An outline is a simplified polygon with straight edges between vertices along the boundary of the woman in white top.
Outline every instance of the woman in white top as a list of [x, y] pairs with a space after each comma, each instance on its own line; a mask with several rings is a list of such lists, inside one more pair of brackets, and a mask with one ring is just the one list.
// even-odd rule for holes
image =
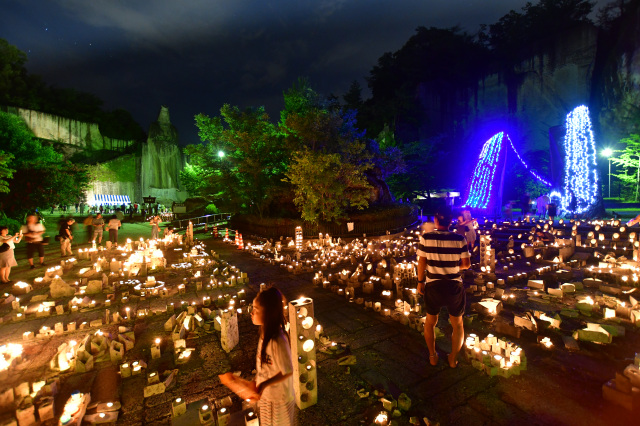
[[14, 253], [15, 244], [20, 242], [22, 236], [21, 232], [14, 235], [8, 235], [8, 228], [5, 226], [0, 226], [0, 245], [5, 244], [10, 247], [0, 253], [0, 281], [3, 283], [10, 283], [9, 277], [12, 266], [17, 266]]
[[271, 425], [284, 426], [296, 424], [295, 416], [293, 382], [292, 376], [293, 370], [289, 337], [285, 330], [284, 299], [280, 291], [276, 287], [272, 287], [259, 293], [253, 302], [252, 319], [253, 323], [260, 326], [260, 338], [256, 355], [257, 370], [255, 385], [256, 390], [253, 398], [259, 399], [258, 413], [261, 426], [267, 426]]

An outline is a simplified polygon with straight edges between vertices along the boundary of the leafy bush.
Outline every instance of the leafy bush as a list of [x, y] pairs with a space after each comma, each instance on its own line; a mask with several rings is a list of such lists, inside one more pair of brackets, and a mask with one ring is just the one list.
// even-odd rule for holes
[[219, 210], [215, 204], [211, 203], [206, 206], [205, 209], [206, 214], [214, 214], [219, 213]]
[[9, 231], [9, 234], [14, 234], [19, 231], [21, 227], [21, 223], [17, 220], [7, 217], [4, 213], [0, 212], [0, 226], [7, 226]]

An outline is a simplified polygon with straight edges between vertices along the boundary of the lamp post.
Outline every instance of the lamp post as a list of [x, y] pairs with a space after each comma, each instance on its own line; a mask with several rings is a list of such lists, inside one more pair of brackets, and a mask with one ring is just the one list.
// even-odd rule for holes
[[608, 159], [608, 169], [609, 167], [608, 174], [608, 198], [611, 198], [611, 157], [613, 153], [613, 151], [611, 148], [607, 148], [602, 151], [602, 155]]

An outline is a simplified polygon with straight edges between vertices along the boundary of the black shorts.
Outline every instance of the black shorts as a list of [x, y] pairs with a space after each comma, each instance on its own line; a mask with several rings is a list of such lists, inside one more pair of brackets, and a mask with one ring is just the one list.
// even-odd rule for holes
[[450, 280], [440, 280], [430, 282], [425, 285], [424, 297], [425, 309], [428, 314], [433, 315], [438, 315], [442, 307], [446, 305], [449, 315], [457, 317], [462, 315], [465, 311], [466, 299], [466, 294], [462, 282]]
[[37, 242], [35, 243], [27, 243], [27, 259], [33, 259], [33, 257], [34, 253], [38, 253], [39, 257], [44, 257], [44, 246], [41, 242]]

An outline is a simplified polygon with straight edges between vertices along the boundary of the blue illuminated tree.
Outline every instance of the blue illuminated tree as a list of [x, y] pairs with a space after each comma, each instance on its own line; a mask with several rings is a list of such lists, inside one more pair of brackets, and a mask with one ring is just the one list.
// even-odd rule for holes
[[470, 184], [469, 193], [465, 206], [475, 208], [486, 209], [489, 205], [491, 198], [495, 173], [497, 167], [502, 146], [503, 131], [495, 135], [484, 144]]

